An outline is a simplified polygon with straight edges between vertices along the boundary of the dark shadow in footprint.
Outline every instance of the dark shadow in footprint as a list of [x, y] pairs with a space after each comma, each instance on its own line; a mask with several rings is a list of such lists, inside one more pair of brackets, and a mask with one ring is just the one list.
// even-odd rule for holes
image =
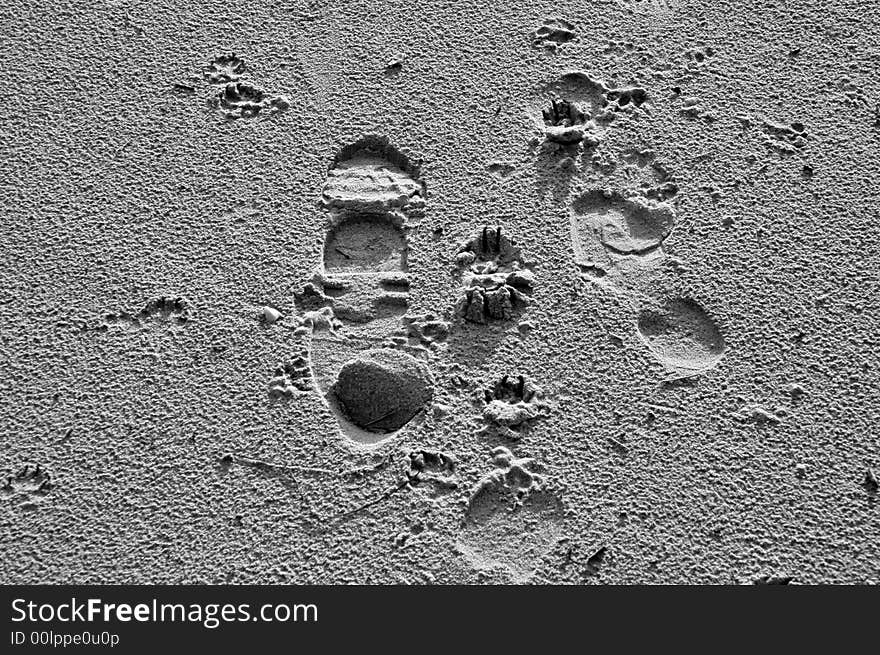
[[365, 351], [343, 365], [333, 386], [332, 393], [346, 417], [356, 426], [371, 433], [385, 434], [397, 431], [405, 425], [430, 402], [433, 396], [433, 379], [425, 363], [402, 351], [386, 348]]

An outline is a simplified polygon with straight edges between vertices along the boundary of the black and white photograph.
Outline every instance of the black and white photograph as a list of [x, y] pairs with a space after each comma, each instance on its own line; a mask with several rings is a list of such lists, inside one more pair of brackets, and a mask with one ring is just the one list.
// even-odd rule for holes
[[[0, 581], [4, 586], [119, 585], [398, 587], [874, 585], [880, 582], [880, 256], [880, 5], [874, 0], [534, 0], [497, 3], [468, 0], [49, 0], [43, 3], [0, 0], [3, 84], [0, 199]], [[81, 597], [64, 612], [126, 622], [121, 613]], [[290, 605], [267, 621], [310, 616], [307, 605]], [[27, 595], [3, 613], [25, 623]]]

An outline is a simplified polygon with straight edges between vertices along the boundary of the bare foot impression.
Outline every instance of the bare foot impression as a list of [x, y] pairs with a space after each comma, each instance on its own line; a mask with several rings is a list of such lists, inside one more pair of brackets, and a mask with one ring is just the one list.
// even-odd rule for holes
[[564, 516], [562, 503], [558, 496], [547, 489], [542, 467], [530, 458], [516, 458], [507, 448], [499, 447], [493, 451], [494, 470], [479, 482], [470, 496], [458, 548], [477, 569], [501, 568], [517, 583], [525, 582], [530, 578], [542, 557], [549, 552], [562, 533]]
[[593, 190], [572, 202], [571, 222], [575, 261], [584, 277], [604, 289], [624, 298], [637, 315], [638, 335], [653, 357], [663, 365], [671, 379], [692, 377], [712, 369], [722, 357], [726, 347], [724, 337], [717, 325], [697, 302], [689, 298], [656, 298], [656, 286], [670, 272], [662, 266], [665, 258], [663, 244], [675, 225], [675, 211], [672, 204], [636, 195], [625, 197], [618, 192]]
[[371, 136], [341, 150], [330, 168], [321, 201], [328, 218], [321, 263], [313, 279], [297, 297], [297, 303], [304, 313], [298, 333], [307, 339], [307, 357], [316, 388], [322, 393], [345, 435], [361, 444], [376, 444], [397, 432], [420, 414], [433, 397], [434, 381], [424, 357], [424, 348], [409, 346], [411, 333], [423, 324], [403, 319], [409, 304], [409, 278], [407, 272], [407, 231], [421, 219], [425, 205], [425, 189], [415, 166], [384, 139]]

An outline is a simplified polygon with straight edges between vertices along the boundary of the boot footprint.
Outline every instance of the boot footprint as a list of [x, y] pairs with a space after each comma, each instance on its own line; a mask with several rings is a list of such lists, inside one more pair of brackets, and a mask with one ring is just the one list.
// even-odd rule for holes
[[425, 205], [425, 190], [416, 166], [384, 139], [370, 136], [345, 148], [335, 158], [322, 193], [322, 205], [328, 217], [321, 264], [312, 280], [296, 298], [300, 309], [306, 312], [303, 321], [315, 386], [323, 394], [343, 433], [356, 443], [372, 445], [387, 439], [420, 415], [433, 396], [434, 381], [419, 348], [407, 348], [406, 339], [390, 340], [406, 330], [404, 317], [409, 306], [408, 230], [422, 218]]

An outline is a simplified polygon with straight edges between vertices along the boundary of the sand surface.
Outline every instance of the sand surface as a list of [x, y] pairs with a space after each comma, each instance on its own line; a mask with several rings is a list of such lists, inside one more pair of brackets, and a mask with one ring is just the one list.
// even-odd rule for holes
[[123, 1], [0, 3], [0, 34], [4, 43], [0, 204], [0, 583], [625, 583], [880, 583], [878, 304], [880, 173], [880, 9], [875, 2], [626, 0], [533, 2], [239, 2]]

